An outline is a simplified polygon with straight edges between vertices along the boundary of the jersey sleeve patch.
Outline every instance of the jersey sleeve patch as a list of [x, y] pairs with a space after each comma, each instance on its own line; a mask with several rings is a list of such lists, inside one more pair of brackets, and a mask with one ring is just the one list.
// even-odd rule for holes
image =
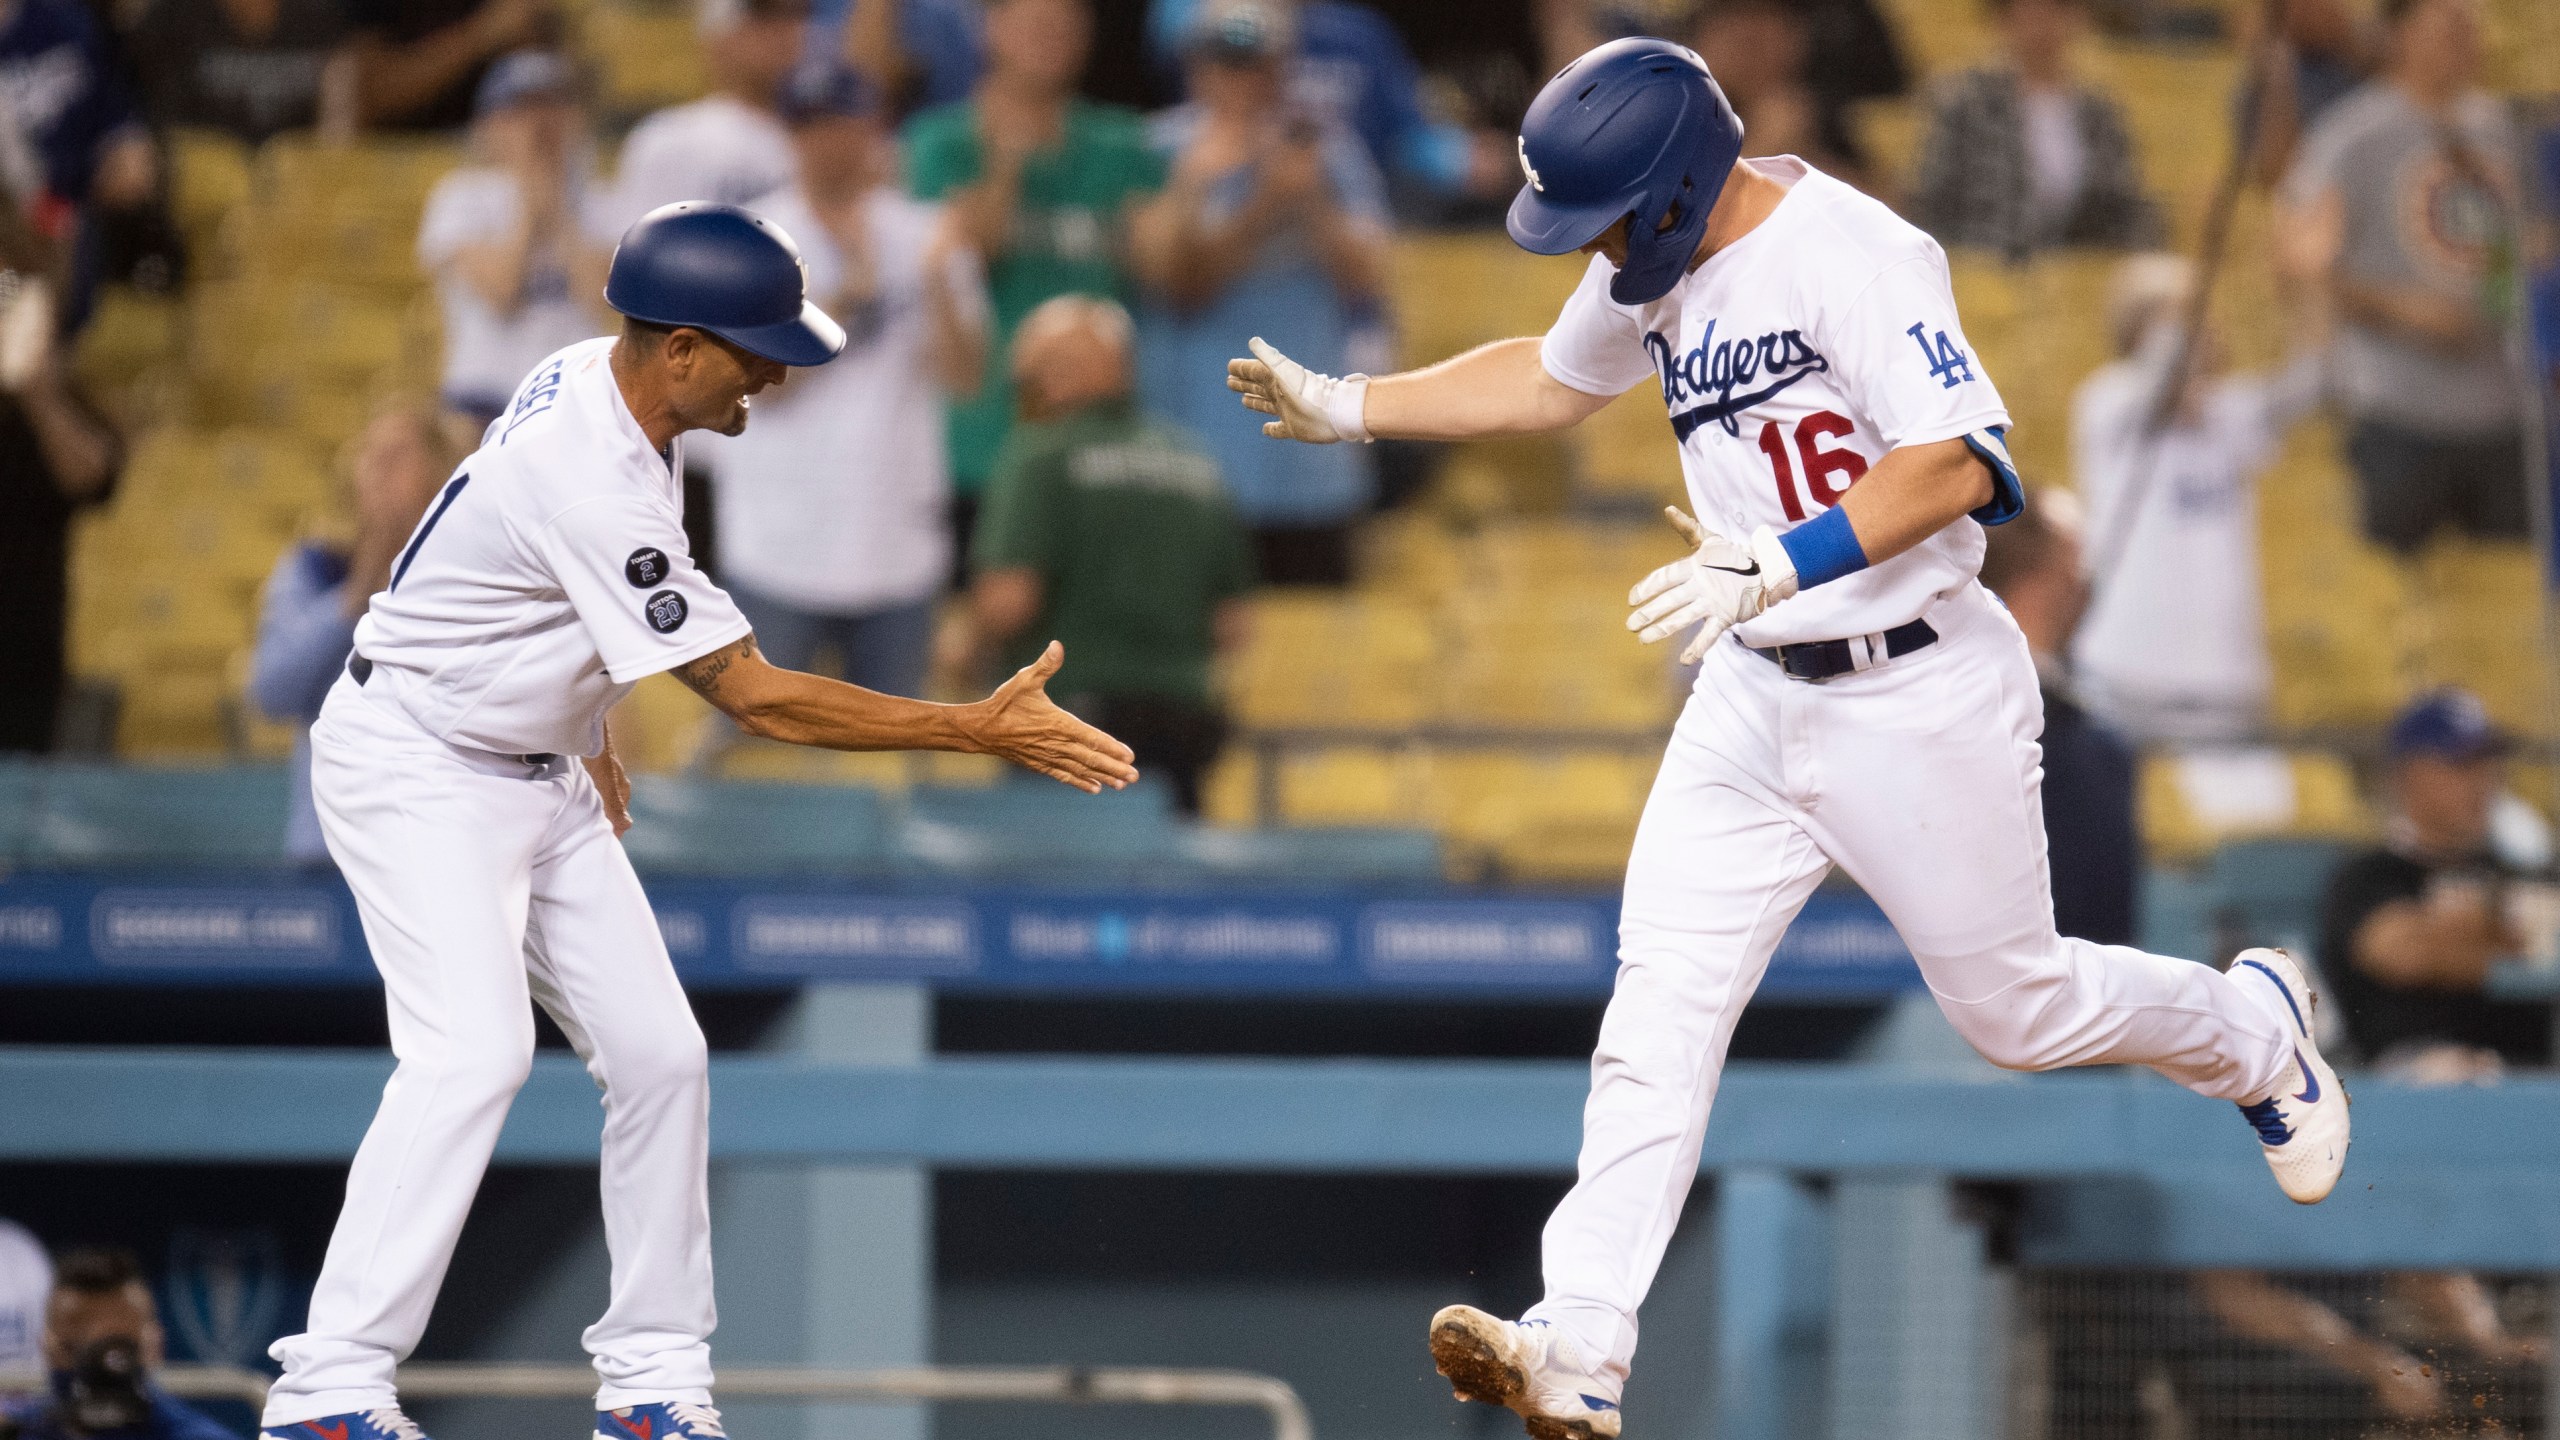
[[651, 628], [659, 634], [671, 634], [682, 628], [689, 615], [690, 607], [685, 597], [674, 589], [656, 591], [648, 597], [644, 605], [644, 615]]
[[657, 547], [643, 546], [633, 551], [626, 560], [624, 568], [625, 580], [635, 588], [646, 588], [658, 585], [671, 573], [671, 565], [665, 552]]

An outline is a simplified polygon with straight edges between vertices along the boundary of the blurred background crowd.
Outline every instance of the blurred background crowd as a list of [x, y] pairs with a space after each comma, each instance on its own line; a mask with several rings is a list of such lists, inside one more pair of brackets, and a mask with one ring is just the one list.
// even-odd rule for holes
[[[2047, 685], [2046, 800], [2063, 929], [2207, 960], [2273, 938], [2312, 952], [2364, 1062], [2451, 1084], [2551, 1060], [2549, 976], [2560, 959], [2551, 827], [2560, 723], [2549, 614], [2553, 415], [2560, 402], [2560, 11], [2545, 0], [670, 0], [666, 0], [0, 0], [0, 748], [56, 769], [281, 777], [416, 517], [535, 360], [609, 326], [598, 292], [614, 239], [640, 213], [681, 198], [751, 205], [798, 239], [816, 298], [852, 336], [843, 358], [759, 399], [745, 435], [687, 443], [694, 555], [740, 599], [773, 659], [908, 695], [967, 695], [1055, 635], [1070, 652], [1055, 692], [1136, 746], [1166, 827], [1419, 838], [1422, 874], [1464, 882], [1613, 884], [1685, 680], [1619, 631], [1624, 587], [1673, 551], [1656, 513], [1681, 492], [1661, 399], [1640, 389], [1567, 436], [1458, 446], [1270, 444], [1223, 387], [1223, 362], [1257, 334], [1320, 371], [1385, 370], [1545, 326], [1579, 269], [1514, 251], [1498, 224], [1517, 177], [1511, 131], [1540, 77], [1613, 35], [1662, 33], [1697, 47], [1746, 121], [1748, 155], [1797, 154], [1889, 202], [1948, 247], [1969, 336], [2010, 402], [2031, 512], [1996, 535], [1985, 575], [2027, 629]], [[2479, 1282], [2439, 1276], [2355, 1301], [2226, 1274], [2167, 1300], [2264, 1339], [2319, 1305], [2364, 1348], [2299, 1359], [2404, 1417], [2442, 1400], [2399, 1367], [2416, 1333], [2523, 1366], [2543, 1362]], [[741, 741], [663, 676], [613, 719], [642, 791], [718, 779], [836, 787], [888, 806], [1006, 787], [965, 761], [812, 754]], [[81, 826], [0, 825], [18, 863], [211, 858], [326, 865], [305, 807], [234, 806], [257, 824], [204, 824], [102, 799]], [[60, 1271], [74, 1296], [122, 1296], [131, 1261], [88, 1254]], [[43, 1284], [14, 1312], [0, 1294], [0, 1364], [43, 1332]]]
[[[284, 757], [424, 499], [541, 355], [603, 327], [598, 277], [623, 226], [655, 205], [695, 197], [760, 206], [796, 236], [852, 350], [770, 398], [745, 436], [691, 447], [687, 514], [698, 558], [742, 599], [774, 657], [901, 693], [959, 695], [1051, 634], [1071, 642], [1063, 690], [1133, 738], [1182, 811], [1223, 824], [1388, 825], [1432, 831], [1457, 875], [1602, 879], [1613, 870], [1682, 682], [1598, 623], [1661, 543], [1644, 518], [1678, 483], [1657, 400], [1640, 392], [1558, 441], [1311, 449], [1265, 443], [1223, 387], [1222, 362], [1256, 333], [1322, 370], [1382, 369], [1542, 326], [1573, 271], [1506, 251], [1493, 224], [1516, 179], [1509, 133], [1534, 79], [1600, 38], [1647, 29], [1694, 42], [1745, 116], [1751, 154], [1798, 153], [1887, 199], [1949, 246], [1969, 327], [2017, 413], [2016, 444], [2073, 566], [2050, 643], [2054, 685], [2123, 756], [2150, 851], [2191, 860], [2232, 834], [2379, 834], [2384, 728], [2406, 701], [2460, 685], [2527, 747], [2512, 794], [2547, 806], [2550, 688], [2534, 542], [2560, 302], [2545, 207], [2560, 161], [2547, 104], [2552, 17], [2521, 0], [2185, 5], [2165, 0], [1538, 0], [1488, 7], [1293, 0], [704, 0], [11, 0], [0, 14], [0, 247], [8, 267], [0, 438], [11, 634], [0, 657], [0, 747], [135, 759]], [[642, 769], [904, 786], [911, 768], [734, 745], [668, 684], [650, 684], [619, 718]]]

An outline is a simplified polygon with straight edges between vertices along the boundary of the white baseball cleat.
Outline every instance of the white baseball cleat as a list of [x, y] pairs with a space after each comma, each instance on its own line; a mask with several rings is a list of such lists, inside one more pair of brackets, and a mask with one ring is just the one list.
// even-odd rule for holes
[[1621, 1427], [1616, 1385], [1593, 1374], [1570, 1339], [1543, 1320], [1510, 1322], [1465, 1305], [1452, 1305], [1433, 1316], [1429, 1343], [1437, 1371], [1451, 1382], [1458, 1399], [1502, 1405], [1520, 1415], [1532, 1440], [1617, 1440]]
[[2330, 1193], [2341, 1174], [2350, 1143], [2350, 1098], [2319, 1050], [2312, 1028], [2318, 999], [2295, 962], [2282, 949], [2261, 948], [2242, 951], [2228, 971], [2234, 979], [2260, 985], [2269, 996], [2267, 1003], [2293, 1034], [2293, 1059], [2281, 1076], [2276, 1090], [2264, 1099], [2238, 1106], [2259, 1134], [2267, 1161], [2285, 1195], [2299, 1204], [2316, 1204]]

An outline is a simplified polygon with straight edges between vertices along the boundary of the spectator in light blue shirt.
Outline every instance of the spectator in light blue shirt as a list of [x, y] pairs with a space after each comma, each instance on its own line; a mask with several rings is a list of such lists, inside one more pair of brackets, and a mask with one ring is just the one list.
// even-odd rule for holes
[[1217, 460], [1239, 514], [1254, 531], [1261, 575], [1267, 582], [1337, 584], [1349, 579], [1349, 528], [1371, 499], [1374, 477], [1365, 446], [1295, 447], [1270, 445], [1224, 386], [1224, 363], [1247, 337], [1259, 335], [1307, 365], [1336, 373], [1354, 368], [1347, 355], [1354, 316], [1374, 307], [1387, 263], [1386, 204], [1380, 175], [1350, 131], [1284, 99], [1288, 58], [1295, 52], [1288, 11], [1263, 0], [1211, 0], [1198, 11], [1189, 42], [1191, 100], [1155, 118], [1152, 140], [1170, 159], [1170, 183], [1137, 232], [1147, 274], [1159, 278], [1142, 315], [1139, 349], [1142, 393], [1160, 416], [1192, 432]]
[[[1289, 96], [1353, 132], [1379, 170], [1440, 196], [1505, 194], [1518, 183], [1509, 136], [1476, 130], [1427, 114], [1421, 99], [1421, 72], [1400, 33], [1378, 9], [1345, 0], [1310, 0], [1294, 5], [1268, 0], [1291, 21], [1295, 39], [1290, 55]], [[1147, 15], [1148, 44], [1159, 61], [1190, 60], [1189, 39], [1206, 4], [1201, 0], [1151, 0]]]
[[298, 865], [320, 865], [330, 860], [310, 793], [308, 728], [351, 653], [354, 628], [373, 595], [386, 586], [399, 553], [454, 460], [436, 417], [422, 409], [387, 409], [368, 426], [355, 445], [351, 480], [357, 532], [351, 547], [316, 539], [296, 543], [279, 558], [264, 587], [249, 687], [251, 701], [270, 719], [301, 724], [291, 765], [292, 797], [285, 839], [285, 858]]
[[815, 0], [812, 9], [811, 55], [833, 54], [884, 91], [896, 116], [969, 100], [986, 66], [980, 0]]

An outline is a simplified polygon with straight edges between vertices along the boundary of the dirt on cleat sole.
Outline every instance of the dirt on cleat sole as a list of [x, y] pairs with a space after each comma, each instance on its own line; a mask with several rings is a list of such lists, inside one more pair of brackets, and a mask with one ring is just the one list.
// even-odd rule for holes
[[1437, 1371], [1450, 1382], [1461, 1398], [1510, 1407], [1525, 1399], [1528, 1381], [1524, 1371], [1503, 1359], [1492, 1343], [1462, 1319], [1436, 1319], [1430, 1333], [1430, 1348]]
[[1603, 1434], [1587, 1421], [1535, 1413], [1529, 1409], [1528, 1377], [1518, 1366], [1503, 1358], [1494, 1342], [1461, 1317], [1444, 1315], [1432, 1324], [1429, 1342], [1436, 1370], [1452, 1384], [1456, 1398], [1503, 1406], [1520, 1415], [1531, 1440], [1617, 1440]]

